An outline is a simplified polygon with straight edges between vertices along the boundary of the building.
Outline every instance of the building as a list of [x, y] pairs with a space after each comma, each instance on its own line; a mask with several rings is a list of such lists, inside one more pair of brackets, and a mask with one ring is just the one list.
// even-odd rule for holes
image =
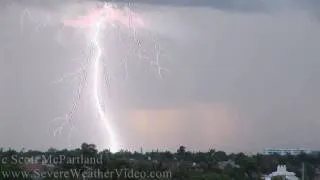
[[320, 168], [318, 167], [316, 167], [315, 170], [315, 175], [314, 180], [320, 180]]
[[294, 172], [288, 172], [286, 168], [286, 165], [278, 165], [277, 167], [277, 171], [273, 172], [270, 174], [266, 176], [265, 175], [265, 180], [271, 180], [273, 176], [274, 177], [283, 177], [287, 180], [299, 180], [298, 176], [297, 178]]
[[233, 168], [239, 168], [241, 167], [234, 162], [235, 161], [229, 160], [227, 161], [218, 162], [218, 165], [220, 169], [225, 169], [225, 167], [229, 165], [230, 166]]
[[266, 155], [278, 154], [281, 155], [287, 155], [287, 154], [296, 156], [297, 155], [301, 154], [302, 153], [308, 154], [312, 153], [312, 151], [308, 149], [300, 148], [291, 148], [293, 149], [289, 148], [266, 148], [265, 150], [264, 148], [263, 154]]

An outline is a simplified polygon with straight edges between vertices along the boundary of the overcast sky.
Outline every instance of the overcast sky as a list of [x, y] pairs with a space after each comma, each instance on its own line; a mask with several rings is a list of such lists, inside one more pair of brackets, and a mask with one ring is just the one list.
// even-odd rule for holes
[[[154, 1], [147, 3], [142, 0], [136, 2], [134, 8], [144, 19], [146, 28], [137, 30], [137, 38], [141, 44], [130, 41], [129, 31], [122, 28], [107, 28], [101, 41], [104, 45], [104, 59], [106, 72], [111, 75], [108, 85], [103, 87], [103, 98], [106, 104], [106, 110], [110, 115], [122, 147], [132, 149], [167, 149], [174, 150], [183, 144], [189, 149], [198, 150], [207, 150], [212, 147], [228, 151], [259, 151], [267, 147], [304, 147], [312, 149], [320, 149], [319, 136], [320, 78], [320, 27], [317, 9], [319, 2], [315, 0], [270, 1], [238, 0], [193, 1], [182, 0], [176, 1]], [[92, 105], [90, 80], [86, 83], [81, 76], [77, 79], [72, 76], [59, 83], [54, 82], [68, 73], [77, 71], [85, 61], [90, 50], [86, 49], [88, 41], [84, 32], [62, 27], [61, 20], [95, 6], [94, 2], [85, 1], [81, 3], [56, 1], [45, 4], [35, 0], [11, 3], [0, 2], [0, 147], [44, 149], [53, 146], [58, 148], [69, 147], [78, 147], [83, 141], [95, 143], [102, 148], [108, 145], [108, 135], [99, 120]], [[61, 122], [51, 122], [54, 118], [63, 116], [70, 111], [75, 100], [78, 85], [87, 84], [82, 93], [72, 120], [65, 127], [60, 135], [53, 136], [53, 132]], [[161, 49], [159, 64], [166, 69], [161, 79], [155, 66], [157, 52], [153, 49], [157, 45]], [[128, 61], [128, 70], [117, 64], [124, 58]], [[131, 44], [137, 50], [127, 52]], [[28, 15], [22, 21], [21, 16], [24, 11]], [[148, 58], [139, 58], [138, 53]]]

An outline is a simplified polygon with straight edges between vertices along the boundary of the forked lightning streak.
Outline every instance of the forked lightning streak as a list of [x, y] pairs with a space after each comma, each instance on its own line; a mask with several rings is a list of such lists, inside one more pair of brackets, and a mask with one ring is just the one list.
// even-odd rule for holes
[[[132, 30], [133, 42], [130, 42], [130, 48], [124, 51], [135, 51], [134, 45], [140, 50], [137, 53], [139, 58], [144, 59], [148, 59], [151, 57], [143, 57], [140, 49], [143, 45], [142, 41], [136, 38], [136, 35], [138, 28], [144, 28], [145, 24], [142, 18], [128, 8], [122, 9], [119, 8], [114, 5], [105, 3], [102, 8], [95, 8], [90, 10], [87, 15], [78, 17], [74, 20], [63, 20], [64, 27], [70, 27], [78, 29], [84, 29], [85, 34], [89, 39], [88, 47], [92, 53], [89, 58], [77, 71], [70, 73], [55, 82], [60, 82], [71, 76], [75, 76], [79, 78], [80, 74], [81, 81], [76, 94], [77, 95], [72, 107], [68, 114], [64, 117], [56, 118], [52, 121], [62, 121], [59, 127], [53, 132], [55, 137], [57, 133], [61, 133], [64, 128], [70, 123], [72, 131], [75, 127], [75, 124], [71, 123], [77, 110], [79, 103], [82, 98], [82, 91], [87, 84], [90, 83], [90, 89], [94, 108], [99, 118], [103, 124], [108, 134], [110, 152], [114, 152], [119, 150], [119, 146], [117, 136], [109, 115], [105, 112], [105, 108], [103, 104], [103, 96], [102, 87], [104, 82], [102, 78], [105, 78], [103, 67], [109, 66], [102, 60], [103, 52], [103, 44], [99, 42], [103, 39], [102, 34], [106, 26], [115, 27], [119, 25], [128, 29]], [[159, 47], [156, 43], [154, 46], [154, 50], [156, 54], [155, 60], [150, 61], [150, 65], [154, 66], [157, 68], [160, 78], [162, 78], [162, 73], [166, 69], [161, 68], [159, 62], [160, 51]], [[23, 32], [24, 17], [26, 16], [31, 20], [35, 21], [28, 9], [25, 9], [22, 14], [21, 21], [21, 29]], [[127, 53], [123, 53], [125, 57], [121, 59], [120, 65], [124, 67], [127, 75]], [[42, 22], [40, 22], [42, 26], [47, 26]], [[71, 132], [69, 130], [69, 141]]]

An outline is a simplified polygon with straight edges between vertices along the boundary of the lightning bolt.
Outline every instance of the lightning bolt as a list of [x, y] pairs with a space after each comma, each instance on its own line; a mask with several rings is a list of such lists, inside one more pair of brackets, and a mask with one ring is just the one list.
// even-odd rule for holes
[[[127, 75], [127, 60], [129, 51], [135, 51], [139, 59], [149, 60], [150, 58], [143, 55], [145, 51], [143, 51], [144, 42], [137, 38], [137, 29], [145, 26], [144, 21], [138, 15], [128, 8], [122, 10], [111, 4], [105, 3], [102, 8], [95, 8], [90, 10], [87, 15], [81, 16], [75, 19], [69, 20], [63, 20], [63, 27], [70, 27], [78, 29], [86, 29], [85, 33], [89, 40], [87, 49], [91, 50], [90, 56], [84, 64], [81, 64], [81, 68], [74, 72], [69, 73], [55, 82], [61, 82], [71, 76], [80, 77], [80, 83], [77, 90], [75, 100], [69, 113], [62, 117], [55, 118], [50, 122], [62, 121], [59, 127], [54, 132], [54, 136], [61, 132], [69, 123], [71, 123], [75, 113], [77, 111], [78, 105], [82, 97], [82, 90], [86, 87], [89, 82], [92, 83], [91, 93], [93, 106], [97, 114], [98, 118], [103, 124], [109, 136], [109, 147], [111, 152], [115, 152], [119, 150], [119, 144], [117, 140], [117, 134], [113, 125], [111, 117], [106, 113], [104, 108], [102, 88], [104, 82], [102, 78], [106, 76], [104, 73], [103, 68], [107, 66], [102, 59], [104, 53], [103, 50], [103, 44], [100, 43], [106, 25], [109, 25], [115, 28], [118, 24], [132, 31], [132, 41], [134, 42], [129, 43], [129, 47], [124, 53], [124, 57], [121, 59], [120, 66], [124, 67]], [[162, 73], [167, 70], [161, 67], [159, 61], [161, 49], [154, 38], [154, 44], [153, 51], [156, 55], [152, 61], [148, 61], [151, 66], [155, 67], [160, 78], [162, 78]], [[21, 27], [21, 31], [24, 31], [23, 26], [25, 17], [33, 21], [36, 21], [31, 14], [30, 9], [24, 9], [20, 19]], [[43, 26], [48, 25], [38, 20], [37, 22], [40, 22], [40, 26], [36, 26], [38, 31]], [[75, 125], [71, 124], [71, 129], [69, 132], [68, 141], [70, 138], [71, 131], [75, 129]], [[46, 16], [46, 21], [52, 20], [50, 16]], [[59, 32], [59, 36], [57, 41], [61, 41], [61, 32]]]
[[[128, 27], [137, 24], [142, 24], [142, 21], [136, 17], [134, 20], [136, 20], [136, 23], [132, 23], [131, 17], [128, 23], [123, 12], [116, 9], [112, 6], [105, 4], [102, 9], [92, 9], [87, 16], [83, 16], [79, 19], [75, 20], [65, 20], [64, 24], [68, 26], [72, 26], [77, 28], [90, 27], [90, 34], [89, 38], [92, 45], [93, 50], [92, 55], [90, 62], [90, 70], [92, 78], [92, 89], [93, 103], [98, 115], [98, 117], [103, 123], [109, 135], [110, 144], [109, 145], [110, 151], [114, 152], [120, 149], [116, 138], [116, 134], [112, 125], [110, 121], [110, 117], [105, 113], [101, 99], [103, 99], [101, 93], [101, 88], [102, 84], [101, 76], [103, 76], [102, 68], [104, 64], [102, 60], [102, 45], [100, 45], [101, 33], [104, 28], [104, 24], [108, 23], [114, 27], [114, 23], [117, 22], [124, 25]], [[62, 125], [59, 130], [61, 131], [64, 125]], [[66, 118], [70, 120], [70, 116]], [[126, 68], [126, 63], [124, 63], [124, 64]]]
[[[104, 64], [102, 60], [102, 46], [100, 43], [101, 33], [104, 28], [104, 24], [106, 23], [106, 17], [101, 15], [101, 8], [96, 10], [92, 10], [88, 16], [83, 17], [79, 20], [75, 20], [65, 21], [65, 25], [69, 25], [77, 27], [90, 27], [89, 34], [90, 43], [92, 46], [92, 52], [91, 50], [92, 55], [89, 61], [89, 67], [85, 67], [84, 70], [88, 70], [92, 78], [92, 97], [94, 108], [96, 109], [98, 117], [102, 122], [109, 136], [110, 143], [109, 144], [109, 148], [111, 152], [115, 152], [119, 150], [119, 146], [116, 138], [116, 134], [112, 125], [110, 121], [110, 117], [105, 113], [101, 99], [103, 99], [101, 92], [101, 88], [102, 84], [101, 76], [103, 76], [102, 68]], [[78, 94], [82, 94], [79, 91]], [[81, 98], [77, 98], [78, 101]]]
[[102, 24], [105, 20], [102, 18], [98, 20], [97, 21], [97, 22], [92, 29], [93, 33], [92, 40], [93, 45], [96, 51], [94, 56], [92, 60], [92, 67], [93, 83], [93, 87], [92, 89], [94, 106], [96, 107], [99, 117], [102, 121], [106, 129], [109, 134], [110, 144], [110, 151], [113, 152], [117, 151], [119, 147], [116, 139], [116, 135], [114, 131], [110, 122], [110, 119], [104, 111], [103, 108], [101, 100], [100, 102], [101, 96], [100, 92], [101, 86], [101, 82], [102, 82], [100, 78], [102, 73], [101, 71], [102, 63], [102, 49], [100, 44], [99, 41], [102, 28]]

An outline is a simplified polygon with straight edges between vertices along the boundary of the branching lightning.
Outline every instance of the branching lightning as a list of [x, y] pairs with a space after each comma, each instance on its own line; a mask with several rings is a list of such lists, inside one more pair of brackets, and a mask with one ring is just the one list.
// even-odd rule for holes
[[[78, 17], [74, 20], [63, 20], [64, 27], [70, 27], [78, 29], [82, 29], [84, 28], [89, 41], [87, 48], [91, 53], [86, 62], [77, 70], [64, 76], [56, 81], [54, 82], [58, 83], [63, 81], [67, 78], [74, 76], [75, 77], [81, 78], [79, 86], [77, 90], [75, 99], [71, 109], [68, 114], [63, 117], [56, 118], [51, 122], [62, 121], [59, 127], [53, 132], [55, 136], [63, 131], [64, 127], [68, 125], [73, 118], [74, 114], [77, 110], [79, 103], [82, 98], [82, 92], [89, 82], [92, 86], [91, 92], [93, 105], [98, 117], [102, 122], [109, 136], [109, 147], [112, 152], [119, 150], [119, 146], [116, 133], [112, 124], [110, 116], [105, 112], [103, 102], [103, 94], [100, 90], [104, 84], [103, 77], [106, 81], [109, 77], [104, 74], [104, 68], [108, 66], [103, 60], [102, 57], [105, 52], [103, 50], [103, 44], [100, 42], [106, 25], [113, 27], [120, 25], [130, 30], [131, 30], [133, 43], [129, 43], [129, 48], [125, 50], [123, 58], [120, 61], [120, 66], [124, 68], [127, 76], [128, 67], [127, 63], [129, 51], [135, 51], [140, 60], [152, 59], [149, 57], [145, 56], [142, 48], [143, 42], [136, 37], [137, 28], [143, 28], [145, 24], [141, 17], [128, 8], [121, 9], [112, 4], [105, 3], [102, 8], [91, 9], [87, 15]], [[159, 59], [161, 50], [159, 45], [155, 42], [154, 47], [155, 56], [153, 61], [149, 61], [151, 66], [155, 67], [160, 78], [162, 78], [162, 73], [167, 69], [163, 69], [160, 65]], [[21, 23], [21, 30], [23, 31], [24, 16], [28, 16], [32, 20], [30, 10], [26, 9], [22, 12]], [[41, 26], [36, 26], [37, 30], [46, 24], [41, 23]], [[71, 130], [75, 129], [75, 125], [71, 123]], [[49, 15], [46, 19], [50, 19]], [[62, 34], [59, 31], [59, 36]]]

